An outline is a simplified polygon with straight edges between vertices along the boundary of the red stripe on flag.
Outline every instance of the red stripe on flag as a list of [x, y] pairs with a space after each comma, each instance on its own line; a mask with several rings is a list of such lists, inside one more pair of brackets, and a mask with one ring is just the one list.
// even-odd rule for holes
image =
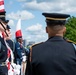
[[0, 0], [0, 1], [4, 1], [5, 0]]
[[0, 6], [3, 5], [4, 5], [4, 1], [0, 1]]
[[1, 8], [0, 12], [4, 12], [6, 10], [2, 9]]

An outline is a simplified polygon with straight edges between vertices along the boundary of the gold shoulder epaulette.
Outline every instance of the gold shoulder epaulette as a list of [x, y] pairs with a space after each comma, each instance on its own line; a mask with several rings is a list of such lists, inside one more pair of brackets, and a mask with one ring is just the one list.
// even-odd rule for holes
[[31, 60], [32, 54], [32, 47], [39, 45], [40, 44], [44, 42], [39, 42], [41, 43], [33, 44], [30, 48], [30, 63], [32, 59]]
[[38, 45], [44, 43], [42, 42], [34, 44], [33, 44], [30, 48]]
[[65, 40], [68, 42], [76, 44], [76, 42], [75, 42], [71, 40]]

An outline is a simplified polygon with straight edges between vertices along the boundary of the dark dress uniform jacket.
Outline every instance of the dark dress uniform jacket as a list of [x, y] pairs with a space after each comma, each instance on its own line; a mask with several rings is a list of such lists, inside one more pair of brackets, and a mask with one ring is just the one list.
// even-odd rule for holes
[[15, 58], [16, 58], [15, 62], [17, 63], [17, 62], [21, 65], [23, 55], [24, 57], [25, 55], [25, 48], [24, 50], [23, 46], [21, 46], [19, 42], [16, 42], [15, 47]]
[[0, 50], [0, 63], [3, 62], [5, 62], [7, 58], [7, 48], [5, 44], [4, 39], [0, 37], [0, 44], [1, 42], [0, 47], [1, 45]]
[[[32, 63], [28, 63], [27, 67], [28, 69], [26, 70], [26, 74], [29, 75], [76, 75], [76, 57], [75, 50], [72, 44], [73, 43], [70, 43], [65, 40], [61, 37], [55, 36], [57, 37], [52, 37], [45, 42], [43, 43], [32, 47], [32, 53], [31, 62]], [[30, 66], [28, 65], [30, 64]]]
[[3, 65], [2, 67], [3, 62], [5, 64], [7, 57], [7, 48], [5, 44], [4, 39], [0, 37], [0, 75], [8, 75], [8, 70], [6, 66], [7, 65]]

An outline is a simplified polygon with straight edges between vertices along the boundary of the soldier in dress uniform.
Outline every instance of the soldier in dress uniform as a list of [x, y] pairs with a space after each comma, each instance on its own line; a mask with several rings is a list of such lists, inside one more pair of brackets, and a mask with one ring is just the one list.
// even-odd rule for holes
[[[24, 72], [25, 71], [24, 68], [26, 68], [26, 54], [25, 49], [23, 45], [23, 42], [22, 33], [18, 31], [17, 33], [16, 31], [16, 37], [15, 50], [15, 54], [14, 52], [15, 58], [15, 62], [18, 66], [18, 63], [21, 67], [21, 73], [22, 73], [22, 70]], [[19, 74], [21, 75], [23, 74], [21, 74]], [[23, 65], [24, 65], [24, 66], [23, 67]]]
[[0, 12], [0, 75], [8, 75], [8, 72], [6, 64], [7, 54], [7, 48], [3, 37], [2, 34], [3, 30], [5, 32], [8, 37], [8, 34], [6, 32], [6, 27], [9, 20], [6, 20], [5, 17], [5, 13], [7, 12], [3, 11], [5, 12]]
[[[7, 57], [6, 64], [8, 68], [8, 75], [14, 75], [14, 68], [13, 66], [14, 62], [13, 64], [14, 58], [13, 53], [11, 48], [9, 44], [11, 43], [7, 42], [7, 40], [11, 40], [10, 36], [11, 38], [11, 34], [9, 30], [8, 31], [8, 27], [6, 27], [6, 31], [8, 35], [8, 37], [5, 33], [4, 31], [3, 34], [3, 35], [7, 49], [8, 49], [7, 53]], [[8, 26], [8, 25], [7, 24], [7, 26]]]
[[75, 49], [72, 43], [69, 42], [64, 39], [64, 37], [63, 37], [66, 31], [66, 27], [65, 26], [66, 22], [66, 18], [70, 17], [71, 16], [67, 14], [55, 13], [42, 13], [42, 16], [43, 14], [46, 18], [46, 22], [47, 26], [46, 27], [46, 31], [48, 34], [48, 40], [42, 43], [38, 44], [35, 45], [31, 47], [30, 51], [29, 60], [27, 64], [27, 66], [26, 75], [76, 75], [76, 58]]
[[[24, 61], [25, 62], [26, 61], [26, 57], [25, 48], [23, 46], [23, 40], [22, 36], [17, 36], [19, 37], [16, 37], [15, 50], [16, 56], [17, 54], [16, 59], [16, 64], [20, 64], [21, 66], [21, 62]], [[25, 56], [25, 60], [24, 58]]]

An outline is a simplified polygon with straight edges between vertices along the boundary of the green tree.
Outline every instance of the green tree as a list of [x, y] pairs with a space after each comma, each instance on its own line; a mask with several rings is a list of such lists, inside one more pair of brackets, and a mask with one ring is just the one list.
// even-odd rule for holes
[[76, 42], [76, 17], [72, 17], [74, 16], [70, 17], [67, 21], [66, 26], [67, 30], [65, 36], [66, 38], [75, 42]]

